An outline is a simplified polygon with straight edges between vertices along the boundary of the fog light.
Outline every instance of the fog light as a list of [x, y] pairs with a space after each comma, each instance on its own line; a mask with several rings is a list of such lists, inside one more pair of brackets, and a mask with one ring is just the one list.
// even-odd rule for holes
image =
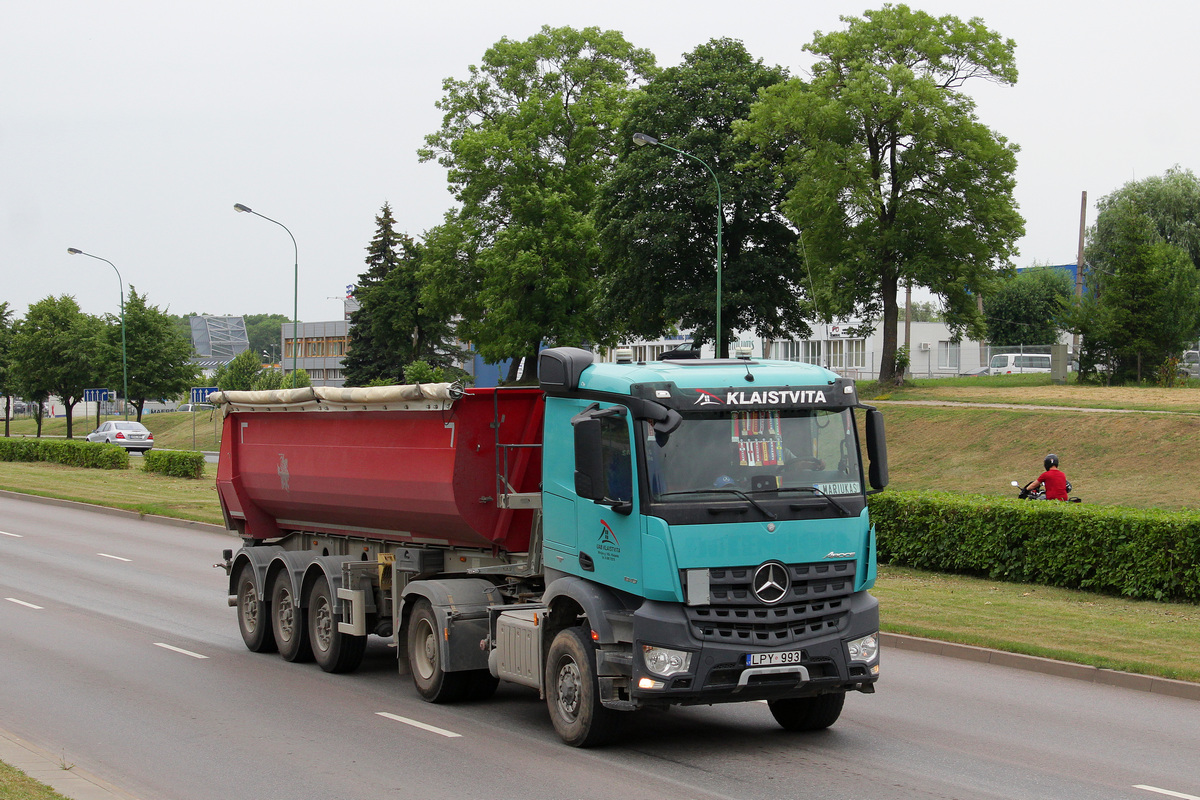
[[664, 682], [651, 679], [652, 678], [642, 677], [638, 683], [638, 688], [643, 689], [662, 689], [664, 686]]
[[851, 641], [847, 643], [847, 647], [850, 660], [868, 663], [868, 664], [876, 661], [878, 657], [878, 635], [874, 633]]
[[691, 652], [687, 652], [647, 645], [643, 645], [643, 661], [648, 671], [663, 677], [668, 677], [687, 672], [690, 667]]

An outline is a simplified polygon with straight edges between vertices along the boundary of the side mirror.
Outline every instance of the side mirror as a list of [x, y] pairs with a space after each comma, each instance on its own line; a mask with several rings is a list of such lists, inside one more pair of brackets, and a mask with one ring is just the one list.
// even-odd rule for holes
[[575, 465], [574, 477], [576, 494], [581, 498], [595, 501], [603, 499], [605, 486], [602, 453], [600, 420], [596, 418], [578, 418], [573, 421], [574, 433]]
[[882, 413], [877, 409], [872, 408], [867, 410], [866, 425], [867, 451], [870, 463], [868, 478], [870, 486], [877, 491], [881, 490], [886, 487], [888, 480], [887, 452]]

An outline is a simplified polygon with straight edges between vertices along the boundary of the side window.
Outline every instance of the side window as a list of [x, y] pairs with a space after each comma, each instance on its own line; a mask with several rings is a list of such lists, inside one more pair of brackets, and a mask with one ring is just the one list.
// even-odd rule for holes
[[616, 501], [633, 501], [631, 446], [627, 420], [620, 417], [603, 417], [601, 421], [602, 455], [606, 485], [606, 495], [608, 499]]

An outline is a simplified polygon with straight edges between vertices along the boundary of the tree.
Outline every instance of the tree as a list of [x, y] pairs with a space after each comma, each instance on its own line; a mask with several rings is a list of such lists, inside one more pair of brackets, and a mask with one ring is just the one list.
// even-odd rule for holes
[[1097, 232], [1087, 250], [1086, 295], [1073, 316], [1074, 326], [1081, 334], [1080, 375], [1085, 378], [1097, 365], [1104, 365], [1109, 381], [1141, 380], [1144, 375], [1152, 374], [1169, 358], [1177, 356], [1200, 334], [1200, 274], [1183, 248], [1165, 241], [1157, 224], [1136, 198], [1124, 197], [1102, 203], [1095, 227]]
[[1120, 235], [1112, 221], [1123, 215], [1116, 208], [1126, 202], [1150, 219], [1160, 240], [1183, 249], [1195, 267], [1200, 268], [1200, 180], [1191, 170], [1181, 169], [1177, 164], [1163, 175], [1130, 182], [1099, 201], [1096, 223], [1089, 232], [1086, 261], [1098, 269], [1106, 268], [1101, 262], [1115, 246], [1110, 240]]
[[1065, 314], [1074, 292], [1074, 287], [1068, 273], [1059, 269], [1044, 267], [1012, 273], [999, 280], [984, 298], [984, 309], [987, 322], [988, 340], [992, 346], [1040, 345], [1052, 344], [1058, 341], [1060, 333], [1067, 325]]
[[257, 353], [267, 353], [281, 358], [281, 324], [292, 322], [292, 318], [282, 314], [253, 314], [243, 316], [249, 343], [249, 348]]
[[[794, 249], [797, 235], [777, 209], [785, 195], [765, 161], [741, 168], [753, 155], [753, 146], [733, 137], [733, 121], [745, 118], [760, 89], [783, 81], [787, 72], [752, 59], [741, 42], [729, 39], [712, 40], [684, 56], [683, 63], [656, 76], [631, 101], [619, 135], [621, 158], [599, 197], [597, 219], [604, 248], [603, 313], [623, 336], [657, 337], [678, 327], [692, 330], [695, 342], [715, 339], [717, 181], [721, 188], [723, 222], [722, 339], [717, 349], [724, 356], [733, 330], [754, 330], [764, 338], [807, 337], [811, 331], [805, 318], [804, 268]], [[716, 177], [696, 161], [659, 147], [636, 147], [631, 140], [635, 132], [647, 133], [709, 165]]]
[[237, 355], [229, 363], [222, 366], [218, 369], [214, 378], [215, 384], [223, 391], [250, 391], [253, 387], [253, 383], [262, 370], [259, 354], [249, 349]]
[[67, 424], [67, 438], [73, 438], [73, 409], [82, 400], [85, 389], [99, 387], [101, 379], [100, 357], [103, 351], [103, 324], [99, 319], [83, 313], [72, 296], [64, 295], [58, 297], [48, 297], [30, 306], [25, 318], [17, 325], [12, 342], [13, 366], [17, 374], [17, 384], [23, 396], [41, 403], [51, 395], [58, 395], [65, 409]]
[[15, 382], [10, 362], [11, 358], [12, 314], [7, 301], [0, 301], [0, 396], [4, 401], [5, 407], [4, 430], [4, 437], [10, 437], [10, 430], [11, 412], [15, 390]]
[[442, 314], [459, 316], [459, 338], [473, 341], [477, 351], [490, 362], [535, 355], [541, 343], [560, 345], [596, 341], [608, 332], [594, 310], [601, 251], [589, 211], [618, 151], [616, 130], [635, 83], [653, 73], [653, 55], [630, 45], [619, 33], [591, 27], [583, 30], [546, 27], [522, 43], [503, 38], [486, 52], [481, 66], [471, 66], [467, 80], [447, 79], [438, 108], [445, 112], [441, 129], [427, 137], [421, 160], [437, 159], [447, 170], [451, 190], [462, 207], [447, 214], [444, 223], [426, 235], [423, 299]]
[[975, 78], [1006, 84], [1015, 84], [1014, 43], [987, 29], [979, 18], [964, 22], [952, 16], [939, 17], [889, 4], [860, 18], [844, 17], [846, 30], [817, 36], [805, 49], [817, 55], [810, 80], [793, 79], [765, 90], [747, 122], [734, 126], [760, 149], [759, 157], [775, 165], [789, 189], [782, 211], [799, 230], [815, 277], [818, 306], [824, 314], [862, 319], [861, 331], [871, 330], [881, 318], [884, 332], [879, 378], [894, 381], [898, 315], [897, 290], [906, 283], [926, 287], [940, 296], [946, 321], [954, 330], [981, 337], [983, 325], [974, 298], [986, 287], [993, 269], [1007, 264], [1024, 227], [1012, 196], [1017, 147], [976, 120], [973, 102], [960, 88]]
[[311, 379], [308, 372], [303, 369], [299, 369], [294, 372], [289, 372], [285, 375], [282, 370], [271, 367], [262, 369], [252, 380], [249, 388], [253, 391], [275, 390], [307, 387], [311, 385]]
[[[191, 360], [193, 350], [190, 339], [181, 335], [171, 317], [156, 306], [147, 305], [145, 295], [139, 295], [131, 284], [124, 312], [126, 361], [128, 365], [128, 401], [135, 407], [137, 420], [141, 421], [146, 400], [179, 396], [197, 381], [197, 371]], [[111, 386], [121, 386], [123, 381], [120, 318], [110, 317], [107, 326], [105, 367], [102, 372], [103, 381]]]
[[423, 249], [408, 236], [394, 231], [395, 221], [389, 204], [385, 203], [376, 219], [376, 233], [367, 248], [367, 268], [360, 276], [354, 293], [361, 306], [351, 316], [350, 345], [343, 365], [347, 385], [364, 386], [381, 379], [394, 383], [401, 382], [405, 366], [417, 359], [439, 366], [450, 365], [458, 352], [452, 345], [453, 327], [445, 316], [434, 313], [421, 299], [423, 278], [420, 270]]

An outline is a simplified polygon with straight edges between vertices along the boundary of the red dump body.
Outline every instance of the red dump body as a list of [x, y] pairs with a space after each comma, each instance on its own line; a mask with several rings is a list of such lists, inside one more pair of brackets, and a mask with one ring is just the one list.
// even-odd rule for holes
[[296, 530], [361, 536], [388, 541], [525, 552], [528, 546], [534, 512], [499, 507], [497, 475], [507, 457], [508, 493], [535, 493], [540, 489], [543, 395], [538, 389], [468, 389], [462, 397], [429, 410], [414, 410], [414, 406], [341, 410], [310, 403], [302, 410], [233, 410], [224, 418], [217, 486], [227, 521], [245, 536], [268, 540]]

